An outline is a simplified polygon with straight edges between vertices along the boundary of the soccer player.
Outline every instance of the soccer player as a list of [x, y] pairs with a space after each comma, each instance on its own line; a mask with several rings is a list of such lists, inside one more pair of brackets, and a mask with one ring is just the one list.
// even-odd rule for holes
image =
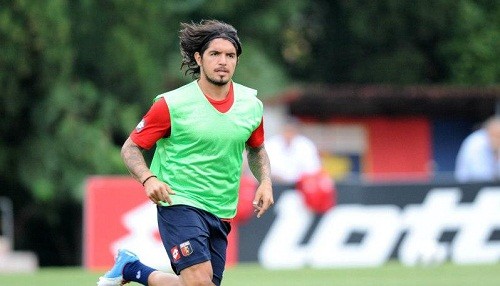
[[[126, 250], [119, 250], [114, 267], [98, 280], [98, 286], [121, 285], [131, 281], [147, 285], [220, 285], [225, 265], [227, 242], [227, 236], [231, 228], [231, 219], [235, 216], [244, 151], [246, 147], [249, 167], [258, 182], [253, 204], [257, 217], [261, 217], [273, 203], [273, 198], [269, 159], [264, 146], [263, 117], [263, 104], [256, 98], [257, 91], [233, 82], [232, 77], [235, 71], [242, 48], [235, 28], [227, 23], [214, 20], [204, 20], [199, 23], [181, 23], [180, 44], [183, 65], [195, 80], [177, 89], [157, 96], [154, 103], [122, 146], [122, 157], [132, 176], [144, 186], [147, 197], [157, 205], [157, 216], [160, 235], [175, 274], [161, 272], [142, 264], [136, 255]], [[150, 168], [146, 163], [141, 152], [157, 144]]]

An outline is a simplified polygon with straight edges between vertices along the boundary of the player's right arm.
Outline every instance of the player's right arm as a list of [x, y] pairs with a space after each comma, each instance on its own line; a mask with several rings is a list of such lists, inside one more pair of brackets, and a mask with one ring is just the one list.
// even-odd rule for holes
[[143, 154], [143, 149], [136, 144], [129, 136], [121, 148], [121, 155], [124, 162], [131, 175], [139, 182], [142, 184], [147, 178], [154, 175], [150, 170], [145, 161]]
[[121, 151], [121, 155], [124, 162], [131, 175], [145, 187], [146, 194], [151, 201], [157, 204], [161, 201], [171, 204], [170, 195], [174, 193], [167, 184], [157, 178], [150, 170], [143, 156], [143, 151], [151, 148], [159, 139], [170, 136], [170, 117], [168, 107], [164, 99], [161, 99], [153, 104], [151, 108], [127, 139], [123, 145]]
[[129, 137], [122, 146], [121, 153], [122, 158], [131, 175], [144, 186], [147, 197], [153, 202], [157, 204], [161, 201], [171, 204], [170, 195], [174, 193], [167, 184], [157, 179], [146, 164], [143, 154], [143, 149], [140, 147]]

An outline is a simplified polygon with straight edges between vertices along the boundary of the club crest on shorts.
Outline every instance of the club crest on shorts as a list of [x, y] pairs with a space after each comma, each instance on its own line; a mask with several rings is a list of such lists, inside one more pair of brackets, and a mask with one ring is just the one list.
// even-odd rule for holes
[[175, 246], [171, 248], [171, 254], [174, 261], [175, 262], [179, 260], [181, 258], [179, 250], [177, 246]]
[[189, 241], [187, 241], [185, 242], [180, 244], [180, 247], [182, 255], [185, 256], [185, 257], [191, 255], [193, 251], [192, 247]]

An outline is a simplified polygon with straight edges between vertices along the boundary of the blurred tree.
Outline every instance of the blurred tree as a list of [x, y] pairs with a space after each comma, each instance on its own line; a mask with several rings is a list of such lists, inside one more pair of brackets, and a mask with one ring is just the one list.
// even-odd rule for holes
[[303, 21], [302, 33], [296, 36], [295, 42], [306, 42], [300, 61], [284, 57], [294, 78], [299, 78], [305, 81], [314, 81], [334, 83], [392, 83], [397, 84], [434, 83], [483, 84], [494, 84], [500, 81], [499, 49], [500, 41], [500, 2], [483, 0], [403, 1], [392, 0], [374, 1], [349, 1], [313, 0], [303, 16], [310, 21]]
[[449, 40], [439, 47], [437, 51], [448, 63], [449, 77], [449, 81], [471, 85], [496, 84], [500, 83], [500, 1], [459, 1], [456, 11], [454, 24], [449, 27], [451, 36]]
[[[35, 249], [31, 247], [26, 234], [36, 229], [32, 226], [38, 226], [44, 231], [32, 233], [58, 242], [59, 236], [50, 235], [52, 230], [59, 228], [61, 216], [57, 215], [56, 207], [67, 199], [69, 192], [68, 187], [80, 184], [76, 182], [67, 183], [68, 179], [64, 171], [65, 166], [58, 152], [65, 147], [55, 140], [56, 128], [41, 128], [39, 119], [43, 119], [48, 111], [43, 108], [49, 105], [47, 100], [54, 91], [54, 87], [66, 84], [71, 73], [71, 63], [73, 52], [70, 41], [70, 22], [64, 0], [46, 1], [11, 1], [2, 1], [0, 9], [0, 88], [0, 111], [2, 119], [0, 125], [0, 165], [2, 170], [0, 174], [1, 194], [6, 195], [13, 200], [16, 213], [16, 247]], [[40, 258], [43, 264], [48, 255]], [[35, 219], [45, 223], [32, 223]], [[46, 244], [39, 249], [48, 248]], [[61, 247], [68, 244], [62, 242]]]

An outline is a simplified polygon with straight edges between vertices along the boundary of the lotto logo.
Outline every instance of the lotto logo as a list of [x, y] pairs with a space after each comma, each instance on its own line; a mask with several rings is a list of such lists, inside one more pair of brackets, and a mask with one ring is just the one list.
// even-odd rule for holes
[[[472, 201], [462, 202], [462, 190], [456, 187], [430, 189], [421, 203], [407, 205], [401, 208], [391, 204], [343, 204], [337, 206], [325, 214], [315, 228], [308, 242], [302, 243], [304, 234], [311, 228], [314, 218], [313, 214], [306, 209], [299, 194], [295, 191], [287, 191], [282, 194], [274, 209], [278, 213], [259, 250], [259, 262], [269, 268], [295, 268], [307, 265], [315, 267], [378, 266], [388, 261], [393, 253], [405, 265], [417, 265], [431, 255], [430, 259], [442, 262], [447, 259], [457, 264], [478, 263], [497, 263], [500, 258], [500, 245], [497, 240], [500, 227], [500, 187], [485, 187], [480, 189]], [[456, 234], [446, 242], [441, 239], [450, 230]], [[354, 233], [361, 236], [358, 242], [348, 242]]]
[[175, 262], [179, 260], [181, 258], [179, 250], [177, 246], [174, 246], [171, 250], [172, 257], [174, 261]]

